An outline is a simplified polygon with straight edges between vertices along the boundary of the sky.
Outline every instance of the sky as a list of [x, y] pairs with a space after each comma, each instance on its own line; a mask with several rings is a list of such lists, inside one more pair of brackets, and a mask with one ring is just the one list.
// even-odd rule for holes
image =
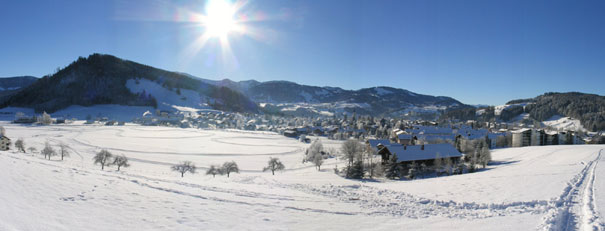
[[93, 53], [103, 53], [168, 70], [182, 72], [208, 79], [256, 80], [260, 81], [285, 80], [307, 85], [340, 87], [346, 89], [357, 89], [378, 86], [390, 86], [424, 94], [452, 97], [464, 103], [498, 105], [514, 99], [535, 97], [546, 92], [562, 92], [575, 91], [605, 95], [605, 1], [523, 1], [377, 0], [318, 0], [230, 1], [238, 10], [233, 16], [242, 30], [229, 33], [225, 39], [211, 37], [200, 43], [208, 29], [197, 17], [207, 15], [207, 1], [127, 0], [39, 0], [1, 1], [0, 6], [0, 77], [30, 75], [41, 77], [67, 65], [81, 56], [86, 57]]

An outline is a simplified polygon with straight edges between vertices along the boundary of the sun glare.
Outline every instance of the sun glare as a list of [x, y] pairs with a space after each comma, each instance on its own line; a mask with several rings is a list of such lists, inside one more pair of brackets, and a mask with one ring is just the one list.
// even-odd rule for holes
[[203, 20], [203, 24], [206, 29], [206, 33], [211, 37], [226, 38], [229, 33], [239, 31], [238, 25], [234, 18], [236, 11], [235, 7], [225, 0], [211, 0], [207, 2], [206, 9], [206, 14]]

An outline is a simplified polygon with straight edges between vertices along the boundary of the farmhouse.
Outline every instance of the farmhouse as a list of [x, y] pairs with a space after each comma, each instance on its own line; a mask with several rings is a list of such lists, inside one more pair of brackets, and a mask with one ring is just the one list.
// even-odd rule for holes
[[413, 162], [420, 163], [424, 163], [428, 165], [432, 165], [434, 161], [438, 154], [442, 158], [450, 158], [456, 161], [462, 157], [462, 154], [455, 149], [451, 144], [443, 143], [441, 144], [411, 145], [406, 145], [394, 144], [387, 146], [379, 146], [380, 150], [378, 152], [379, 155], [381, 155], [383, 163], [385, 163], [390, 159], [391, 155], [396, 155], [399, 163], [406, 165]]
[[0, 138], [0, 150], [5, 151], [9, 150], [10, 148], [11, 142], [10, 138], [7, 137], [3, 135]]

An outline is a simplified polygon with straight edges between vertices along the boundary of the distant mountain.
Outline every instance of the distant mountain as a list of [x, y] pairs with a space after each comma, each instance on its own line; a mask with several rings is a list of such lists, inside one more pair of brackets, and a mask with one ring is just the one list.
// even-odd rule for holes
[[[449, 97], [424, 95], [405, 90], [386, 86], [360, 89], [361, 90], [346, 90], [336, 87], [323, 87], [303, 85], [287, 81], [276, 81], [260, 82], [252, 80], [248, 81], [236, 82], [227, 79], [219, 81], [205, 80], [205, 82], [219, 86], [225, 86], [240, 92], [247, 96], [254, 101], [259, 103], [282, 104], [282, 111], [301, 110], [302, 107], [309, 109], [300, 113], [307, 114], [309, 110], [319, 113], [321, 111], [329, 112], [341, 111], [354, 111], [360, 114], [385, 115], [400, 115], [412, 111], [434, 113], [440, 110], [463, 107], [471, 107]], [[292, 105], [299, 105], [294, 109]]]
[[[53, 112], [74, 105], [89, 106], [97, 104], [113, 104], [137, 106], [163, 106], [164, 97], [176, 95], [181, 95], [181, 90], [186, 91], [188, 97], [182, 96], [182, 102], [189, 101], [195, 96], [195, 102], [202, 102], [206, 105], [196, 105], [200, 107], [206, 106], [221, 110], [247, 112], [257, 112], [258, 108], [256, 104], [240, 93], [229, 88], [216, 86], [188, 76], [183, 74], [163, 70], [122, 59], [110, 55], [94, 54], [86, 58], [80, 58], [51, 76], [45, 76], [27, 87], [3, 100], [0, 107], [12, 106], [19, 107], [32, 107], [38, 112], [42, 111]], [[147, 89], [137, 85], [142, 82]], [[126, 85], [131, 82], [131, 86]]]
[[26, 87], [32, 84], [38, 80], [38, 78], [31, 76], [20, 76], [18, 77], [0, 77], [0, 102], [5, 99]]
[[261, 110], [268, 113], [311, 116], [322, 115], [331, 115], [344, 112], [371, 115], [408, 116], [415, 118], [434, 118], [443, 111], [470, 107], [450, 97], [424, 95], [401, 89], [386, 86], [349, 90], [336, 87], [323, 87], [303, 85], [286, 81], [274, 81], [262, 82], [251, 80], [235, 82], [228, 79], [212, 80], [198, 78], [185, 73], [171, 72], [108, 55], [94, 54], [86, 58], [80, 58], [51, 76], [46, 76], [0, 100], [0, 106], [30, 107], [39, 112], [43, 111], [52, 112], [74, 105], [89, 106], [99, 104], [113, 104], [139, 106], [165, 107], [174, 105], [188, 107], [208, 107], [225, 111], [254, 112]]
[[527, 115], [529, 120], [534, 121], [543, 122], [559, 116], [569, 117], [580, 120], [583, 127], [591, 131], [600, 131], [605, 130], [605, 96], [575, 92], [569, 92], [567, 93], [546, 93], [535, 98], [512, 100], [505, 105], [494, 107], [487, 107], [474, 109], [469, 108], [453, 110], [449, 111], [442, 116], [442, 119], [475, 120], [482, 121], [492, 121], [497, 120], [507, 122], [520, 118], [522, 114]]
[[15, 90], [23, 88], [28, 86], [32, 84], [38, 80], [38, 78], [31, 76], [20, 76], [18, 77], [0, 77], [0, 92], [2, 91]]

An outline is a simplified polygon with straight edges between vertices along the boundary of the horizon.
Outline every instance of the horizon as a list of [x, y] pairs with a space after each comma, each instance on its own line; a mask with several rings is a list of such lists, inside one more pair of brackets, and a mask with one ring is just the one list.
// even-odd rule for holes
[[[0, 55], [0, 76], [8, 77], [29, 75], [41, 77], [67, 65], [79, 57], [94, 53], [102, 53], [170, 71], [185, 73], [204, 79], [242, 81], [288, 81], [304, 85], [337, 87], [348, 90], [386, 86], [429, 95], [451, 97], [468, 105], [501, 105], [511, 100], [530, 98], [549, 92], [577, 92], [605, 95], [605, 67], [605, 30], [600, 26], [605, 20], [601, 13], [605, 3], [597, 1], [568, 3], [563, 1], [509, 2], [488, 2], [476, 1], [431, 3], [412, 1], [362, 1], [357, 4], [349, 4], [345, 1], [332, 1], [324, 3], [295, 1], [265, 1], [229, 2], [238, 4], [237, 17], [246, 31], [239, 33], [214, 31], [216, 38], [207, 38], [203, 44], [195, 44], [199, 37], [211, 30], [195, 21], [195, 16], [205, 12], [208, 1], [192, 1], [176, 3], [161, 0], [148, 4], [132, 1], [115, 0], [107, 4], [100, 2], [46, 1], [41, 2], [25, 1], [7, 3], [0, 17], [3, 34], [14, 35], [3, 37], [3, 51]], [[19, 17], [26, 12], [28, 17]]]

